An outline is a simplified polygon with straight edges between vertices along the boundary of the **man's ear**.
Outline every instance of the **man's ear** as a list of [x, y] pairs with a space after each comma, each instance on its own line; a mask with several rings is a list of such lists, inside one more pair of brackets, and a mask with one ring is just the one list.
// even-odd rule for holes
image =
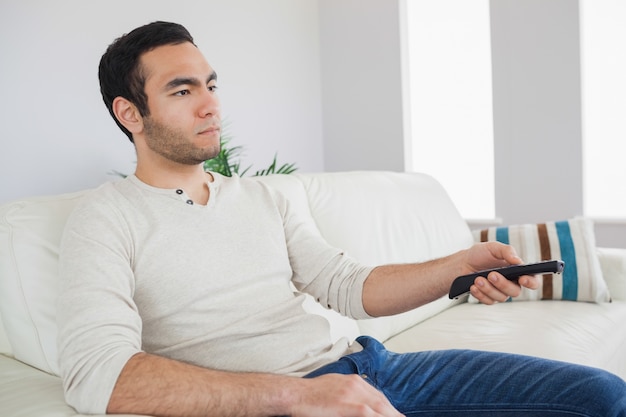
[[143, 129], [143, 119], [139, 111], [135, 105], [127, 99], [117, 96], [112, 103], [112, 108], [116, 118], [121, 124], [133, 134], [140, 133]]

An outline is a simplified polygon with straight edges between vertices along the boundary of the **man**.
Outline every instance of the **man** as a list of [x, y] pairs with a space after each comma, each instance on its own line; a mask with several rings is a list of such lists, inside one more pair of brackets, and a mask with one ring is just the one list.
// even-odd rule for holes
[[[340, 312], [357, 319], [394, 314], [421, 306], [444, 295], [454, 277], [491, 267], [522, 263], [511, 247], [497, 243], [481, 244], [444, 258], [420, 264], [364, 267], [330, 246], [299, 221], [282, 195], [257, 182], [203, 172], [203, 161], [219, 153], [220, 112], [215, 73], [181, 25], [157, 22], [138, 28], [112, 43], [102, 57], [99, 73], [103, 98], [113, 118], [137, 148], [137, 172], [118, 183], [106, 184], [85, 198], [69, 219], [60, 256], [62, 287], [58, 310], [60, 364], [67, 401], [83, 413], [128, 413], [175, 416], [334, 416], [465, 415], [570, 415], [609, 416], [626, 415], [626, 389], [622, 380], [602, 371], [526, 357], [471, 351], [429, 352], [400, 355], [386, 352], [380, 343], [369, 338], [331, 343], [326, 321], [301, 309], [301, 296], [292, 293], [289, 282]], [[519, 294], [520, 286], [495, 273], [477, 279], [471, 293], [489, 305]], [[539, 286], [536, 277], [524, 276], [518, 283], [531, 289]]]

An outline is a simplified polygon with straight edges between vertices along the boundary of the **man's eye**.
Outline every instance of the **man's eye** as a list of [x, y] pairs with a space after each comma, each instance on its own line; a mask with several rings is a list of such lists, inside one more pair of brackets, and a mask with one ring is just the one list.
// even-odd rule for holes
[[207, 87], [210, 92], [216, 92], [218, 88], [217, 86], [209, 86]]
[[184, 96], [189, 94], [190, 92], [190, 91], [186, 89], [184, 90], [179, 91], [173, 94], [176, 96]]

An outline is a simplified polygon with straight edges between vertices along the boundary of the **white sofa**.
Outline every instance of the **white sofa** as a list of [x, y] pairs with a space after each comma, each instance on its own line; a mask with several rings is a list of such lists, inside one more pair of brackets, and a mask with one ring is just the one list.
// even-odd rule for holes
[[[594, 249], [587, 255], [600, 265], [600, 281], [608, 285], [613, 302], [537, 301], [515, 301], [489, 306], [467, 302], [467, 297], [457, 300], [441, 299], [414, 311], [397, 316], [356, 322], [323, 309], [309, 299], [306, 307], [329, 318], [334, 336], [368, 334], [383, 340], [391, 350], [412, 351], [453, 348], [465, 348], [520, 353], [584, 364], [606, 369], [626, 378], [626, 281], [626, 249]], [[56, 363], [56, 333], [54, 301], [57, 293], [56, 261], [59, 241], [67, 215], [83, 193], [33, 198], [4, 205], [0, 210], [0, 310], [3, 326], [0, 331], [0, 417], [72, 416], [77, 414], [64, 401]], [[440, 257], [471, 245], [474, 236], [439, 183], [427, 175], [384, 172], [348, 172], [340, 173], [279, 175], [256, 178], [282, 190], [330, 243], [339, 247], [367, 264], [419, 261]]]

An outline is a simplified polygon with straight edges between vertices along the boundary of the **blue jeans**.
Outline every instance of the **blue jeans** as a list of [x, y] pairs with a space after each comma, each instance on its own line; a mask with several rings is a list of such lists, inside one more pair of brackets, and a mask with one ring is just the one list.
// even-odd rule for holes
[[359, 374], [369, 383], [385, 394], [398, 411], [409, 417], [452, 416], [460, 417], [495, 416], [517, 417], [539, 416], [543, 417], [572, 416], [603, 417], [626, 416], [626, 383], [620, 378], [612, 374], [598, 369], [520, 355], [466, 350], [448, 350], [400, 354], [387, 351], [381, 343], [369, 337], [361, 337], [356, 340], [363, 346], [364, 350], [346, 356], [307, 375], [307, 379], [329, 373]]

